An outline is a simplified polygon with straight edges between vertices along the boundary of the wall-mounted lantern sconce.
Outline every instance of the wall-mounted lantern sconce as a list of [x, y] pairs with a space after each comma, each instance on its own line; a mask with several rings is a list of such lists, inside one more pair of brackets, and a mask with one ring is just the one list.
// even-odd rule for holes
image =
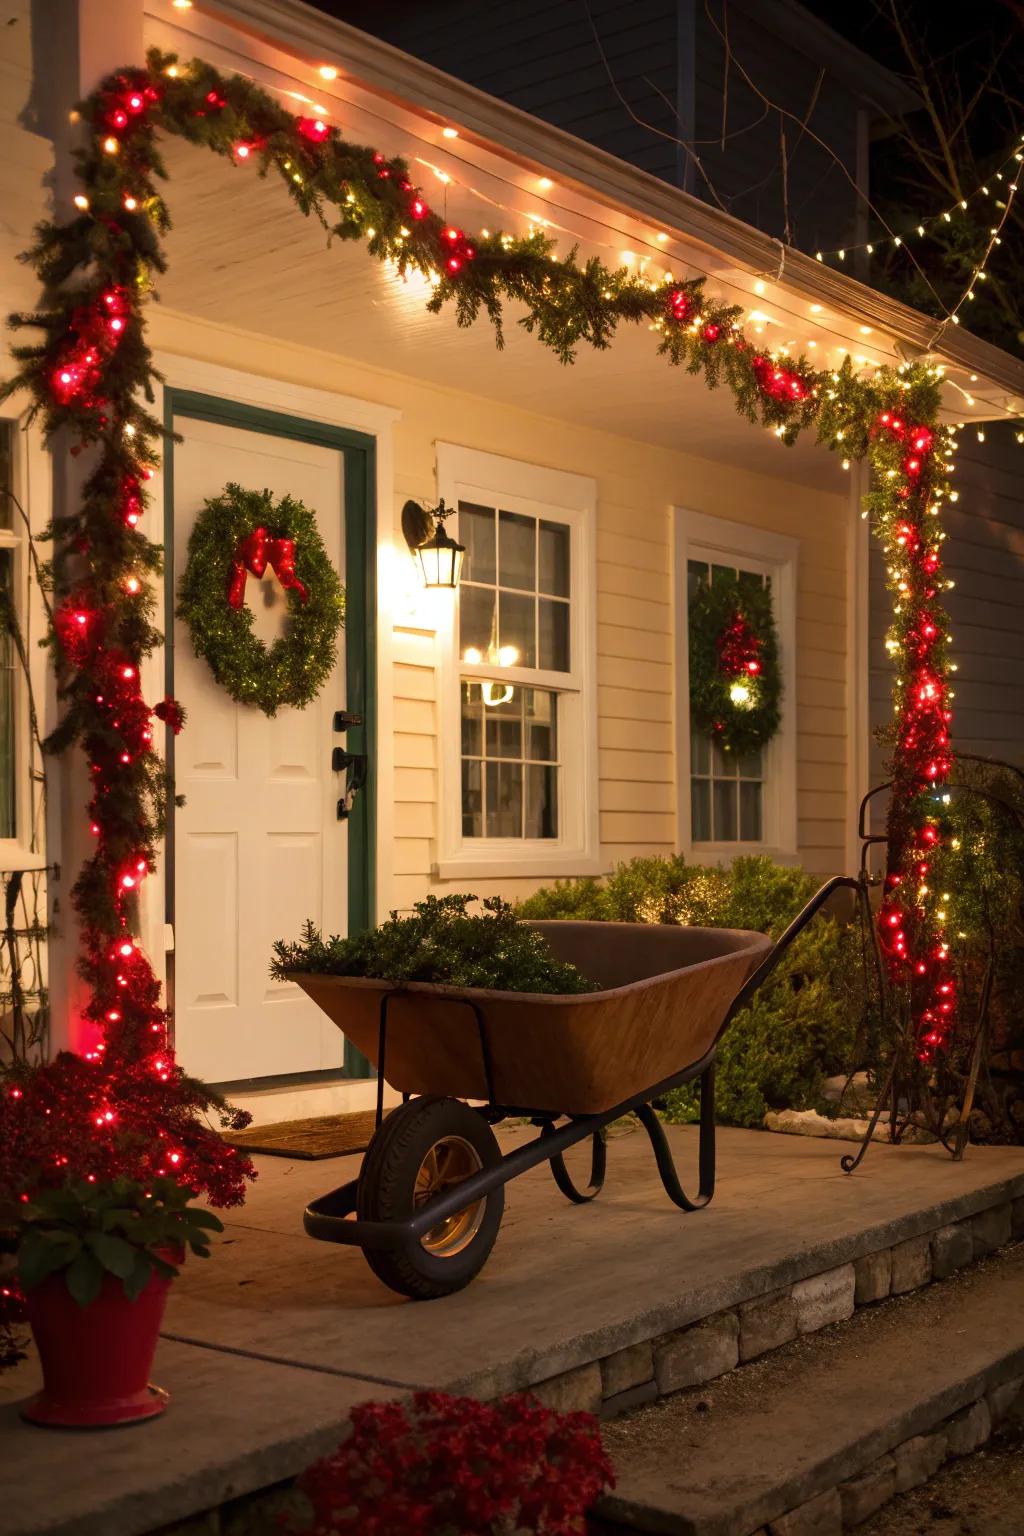
[[444, 522], [456, 509], [445, 508], [443, 498], [435, 509], [426, 510], [413, 500], [406, 501], [402, 513], [402, 530], [411, 552], [418, 556], [425, 587], [455, 589], [459, 583], [465, 548], [445, 532]]

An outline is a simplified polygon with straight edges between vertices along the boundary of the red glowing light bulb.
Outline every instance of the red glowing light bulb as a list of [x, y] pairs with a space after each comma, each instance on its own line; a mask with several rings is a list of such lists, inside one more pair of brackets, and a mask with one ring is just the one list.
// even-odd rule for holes
[[329, 125], [322, 118], [301, 117], [297, 119], [296, 126], [298, 132], [309, 141], [318, 144], [323, 143], [330, 133]]
[[704, 340], [710, 343], [715, 342], [719, 337], [721, 333], [720, 326], [713, 322], [705, 326], [702, 333]]

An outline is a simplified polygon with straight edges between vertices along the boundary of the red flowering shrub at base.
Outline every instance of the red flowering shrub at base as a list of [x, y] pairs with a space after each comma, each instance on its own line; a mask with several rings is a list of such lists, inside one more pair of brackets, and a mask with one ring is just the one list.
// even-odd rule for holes
[[543, 1536], [579, 1536], [585, 1513], [603, 1489], [615, 1485], [612, 1467], [602, 1445], [597, 1419], [587, 1413], [558, 1413], [523, 1395], [492, 1403], [422, 1391], [408, 1405], [398, 1401], [362, 1404], [352, 1411], [352, 1434], [333, 1454], [309, 1467], [298, 1483], [312, 1510], [311, 1524], [293, 1528], [293, 1536], [329, 1536], [350, 1532], [365, 1536], [506, 1536], [512, 1532]]

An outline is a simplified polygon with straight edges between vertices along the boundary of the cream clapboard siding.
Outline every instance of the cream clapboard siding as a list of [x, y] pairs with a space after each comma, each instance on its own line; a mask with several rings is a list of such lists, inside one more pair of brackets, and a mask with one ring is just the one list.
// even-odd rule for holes
[[[156, 312], [151, 325], [158, 347], [245, 371], [257, 355], [274, 378], [302, 385], [315, 376], [319, 386], [400, 410], [394, 430], [394, 515], [409, 496], [422, 501], [435, 493], [435, 443], [445, 441], [587, 476], [597, 480], [597, 645], [601, 855], [605, 868], [636, 854], [672, 852], [676, 845], [670, 508], [678, 504], [800, 539], [797, 630], [797, 678], [799, 855], [815, 873], [833, 872], [844, 866], [846, 766], [846, 631], [845, 544], [848, 501], [845, 494], [826, 495], [791, 481], [577, 427], [497, 403], [276, 342], [253, 347], [253, 338], [226, 328], [194, 324]], [[395, 775], [392, 805], [380, 803], [381, 828], [393, 835], [393, 878], [379, 897], [380, 908], [406, 907], [429, 889], [465, 890], [465, 879], [441, 884], [435, 880], [439, 767], [437, 645], [433, 632], [412, 623], [395, 627], [393, 673]], [[470, 882], [478, 894], [520, 895], [545, 882], [504, 875]]]

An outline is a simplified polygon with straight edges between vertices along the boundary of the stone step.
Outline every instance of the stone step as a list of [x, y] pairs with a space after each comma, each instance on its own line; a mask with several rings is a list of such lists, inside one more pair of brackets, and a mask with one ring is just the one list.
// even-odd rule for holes
[[618, 1473], [616, 1491], [601, 1502], [595, 1529], [605, 1533], [644, 1532], [667, 1536], [839, 1536], [874, 1514], [889, 1498], [927, 1480], [948, 1457], [965, 1455], [986, 1441], [994, 1424], [1024, 1406], [1024, 1244], [1015, 1244], [947, 1280], [857, 1311], [850, 1319], [784, 1346], [714, 1381], [625, 1415], [606, 1427], [606, 1440]]

